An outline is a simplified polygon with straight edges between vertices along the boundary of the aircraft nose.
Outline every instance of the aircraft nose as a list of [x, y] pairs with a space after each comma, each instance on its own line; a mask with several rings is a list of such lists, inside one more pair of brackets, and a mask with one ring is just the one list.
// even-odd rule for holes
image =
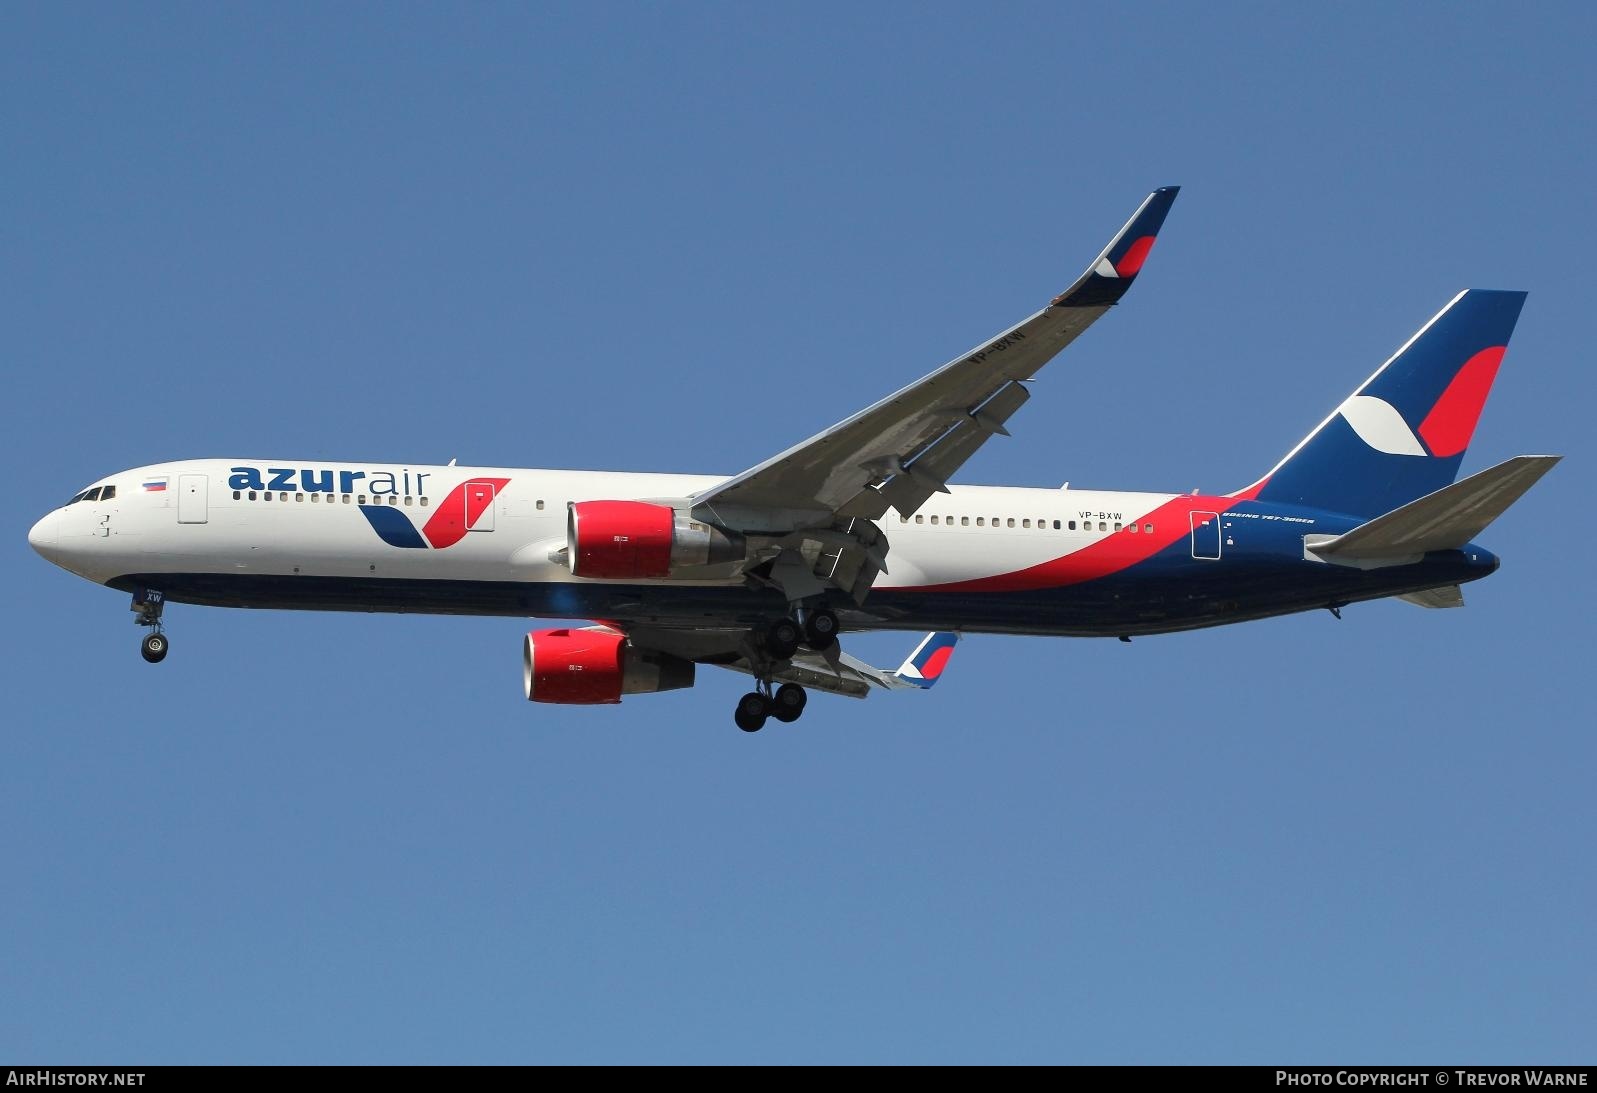
[[31, 527], [28, 537], [30, 545], [42, 555], [48, 556], [48, 552], [55, 548], [58, 536], [57, 525], [60, 515], [59, 510], [54, 510], [39, 520]]

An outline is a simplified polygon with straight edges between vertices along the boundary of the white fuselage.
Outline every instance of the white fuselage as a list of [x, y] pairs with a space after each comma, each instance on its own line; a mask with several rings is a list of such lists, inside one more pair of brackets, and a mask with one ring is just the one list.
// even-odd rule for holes
[[[175, 462], [141, 467], [107, 477], [94, 486], [115, 486], [115, 498], [66, 505], [42, 518], [30, 538], [52, 561], [102, 584], [128, 574], [195, 573], [286, 576], [585, 583], [551, 555], [566, 543], [567, 504], [582, 500], [681, 499], [723, 480], [722, 476], [240, 459]], [[1144, 525], [1144, 517], [1173, 499], [1174, 495], [953, 485], [909, 518], [890, 514], [878, 523], [891, 543], [889, 571], [877, 578], [878, 589], [920, 587], [975, 580], [1044, 563]], [[452, 492], [465, 483], [497, 480], [490, 504], [453, 543], [400, 550], [381, 539], [363, 508], [386, 507], [423, 530]], [[743, 578], [730, 571], [696, 583], [741, 584]]]

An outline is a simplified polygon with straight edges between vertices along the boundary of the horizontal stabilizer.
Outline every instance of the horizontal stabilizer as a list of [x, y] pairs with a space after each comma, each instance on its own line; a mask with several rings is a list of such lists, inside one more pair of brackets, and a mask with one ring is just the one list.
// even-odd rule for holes
[[1453, 608], [1466, 606], [1460, 585], [1454, 584], [1401, 595], [1397, 598], [1409, 603], [1426, 608]]
[[1313, 553], [1327, 559], [1352, 560], [1410, 556], [1464, 547], [1505, 511], [1562, 458], [1558, 456], [1519, 456], [1399, 507], [1333, 539], [1309, 545]]

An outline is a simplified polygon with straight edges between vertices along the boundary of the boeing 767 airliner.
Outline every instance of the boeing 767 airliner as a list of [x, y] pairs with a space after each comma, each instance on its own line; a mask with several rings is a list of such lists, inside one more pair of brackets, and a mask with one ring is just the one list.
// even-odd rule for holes
[[[1129, 637], [1207, 627], [1394, 596], [1427, 608], [1462, 606], [1461, 585], [1494, 572], [1499, 560], [1473, 540], [1558, 461], [1556, 456], [1521, 456], [1454, 482], [1526, 294], [1468, 289], [1452, 299], [1266, 475], [1227, 495], [1157, 494], [951, 485], [951, 479], [991, 437], [1005, 436], [1038, 371], [1123, 297], [1142, 269], [1178, 190], [1171, 186], [1153, 192], [1081, 277], [1037, 313], [843, 422], [735, 476], [423, 466], [252, 458], [185, 460], [141, 467], [104, 477], [37, 522], [28, 538], [39, 554], [73, 573], [131, 594], [145, 660], [159, 663], [169, 651], [161, 616], [168, 601], [238, 607], [471, 614], [593, 620], [527, 634], [523, 652], [525, 697], [551, 703], [613, 703], [623, 695], [690, 687], [700, 663], [750, 674], [756, 687], [738, 701], [734, 720], [745, 732], [800, 717], [811, 689], [864, 698], [871, 690], [932, 686], [962, 633]], [[932, 630], [897, 671], [882, 671], [841, 652], [840, 631]]]

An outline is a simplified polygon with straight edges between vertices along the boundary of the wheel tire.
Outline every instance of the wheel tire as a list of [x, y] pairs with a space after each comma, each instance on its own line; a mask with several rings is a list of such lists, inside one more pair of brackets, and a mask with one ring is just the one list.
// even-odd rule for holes
[[741, 697], [735, 709], [734, 720], [738, 727], [745, 732], [757, 732], [762, 728], [771, 712], [771, 704], [765, 697], [757, 692], [750, 692]]
[[829, 610], [822, 609], [809, 613], [804, 625], [805, 641], [809, 648], [819, 651], [830, 648], [836, 643], [839, 626], [839, 622], [835, 614]]
[[803, 687], [792, 683], [786, 683], [777, 689], [773, 697], [772, 715], [785, 722], [794, 721], [801, 715], [807, 704], [807, 693]]
[[142, 658], [151, 664], [161, 662], [166, 656], [169, 650], [169, 643], [164, 634], [156, 633], [150, 633], [142, 639], [140, 649]]
[[785, 660], [791, 657], [798, 649], [803, 638], [803, 633], [796, 622], [790, 618], [783, 618], [772, 623], [766, 631], [766, 650], [774, 659]]

